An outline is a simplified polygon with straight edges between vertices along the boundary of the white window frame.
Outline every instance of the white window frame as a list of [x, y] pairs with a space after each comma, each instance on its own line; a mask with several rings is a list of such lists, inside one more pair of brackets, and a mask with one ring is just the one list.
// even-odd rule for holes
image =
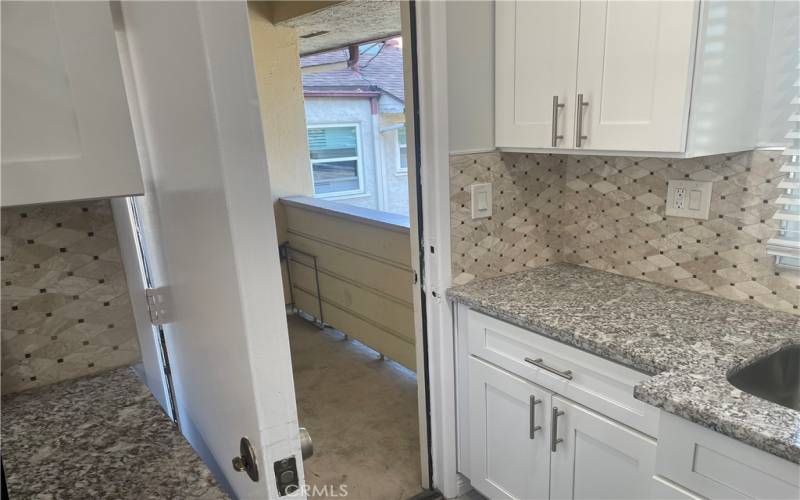
[[406, 156], [408, 151], [408, 132], [404, 124], [403, 124], [395, 130], [395, 134], [397, 158], [397, 165], [396, 172], [399, 174], [408, 174], [407, 162], [405, 169], [402, 165], [403, 154], [402, 154], [399, 140], [401, 128], [406, 130]]
[[[325, 124], [311, 124], [307, 125], [307, 132], [312, 129], [331, 128], [355, 128], [356, 132], [356, 142], [357, 156], [353, 157], [329, 158], [317, 160], [311, 159], [311, 148], [309, 144], [309, 167], [311, 171], [312, 187], [315, 198], [326, 198], [341, 199], [355, 197], [365, 194], [365, 189], [361, 133], [361, 127], [359, 123], [329, 123]], [[356, 160], [357, 164], [357, 174], [359, 187], [355, 190], [330, 192], [320, 194], [316, 192], [316, 183], [314, 175], [314, 164], [333, 161], [344, 161], [346, 160]]]

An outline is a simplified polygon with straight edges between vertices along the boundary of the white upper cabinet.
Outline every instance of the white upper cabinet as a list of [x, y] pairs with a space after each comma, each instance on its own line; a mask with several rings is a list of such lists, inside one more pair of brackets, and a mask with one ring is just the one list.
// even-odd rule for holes
[[123, 81], [109, 2], [13, 2], [2, 2], [2, 206], [8, 206], [140, 194], [143, 190], [140, 168]]
[[529, 147], [571, 147], [573, 139], [573, 114], [566, 111], [574, 108], [575, 92], [575, 80], [574, 73], [577, 62], [578, 36], [564, 36], [565, 32], [577, 34], [579, 23], [579, 3], [570, 1], [530, 1], [508, 2], [496, 2], [496, 107], [497, 147], [512, 147], [527, 143]]
[[693, 40], [697, 11], [696, 4], [686, 1], [609, 1], [609, 2], [581, 2], [579, 61], [577, 68], [577, 92], [583, 94], [584, 109], [574, 111], [581, 114], [581, 133], [587, 137], [574, 146], [587, 149], [624, 150], [634, 146], [641, 151], [680, 151], [683, 145], [687, 98], [690, 88]]
[[[768, 1], [616, 0], [599, 1], [565, 0], [557, 3], [522, 1], [496, 3], [496, 146], [512, 150], [541, 150], [617, 154], [631, 153], [686, 157], [747, 150], [756, 147], [764, 69], [771, 27], [773, 3]], [[553, 95], [565, 106], [554, 109]]]

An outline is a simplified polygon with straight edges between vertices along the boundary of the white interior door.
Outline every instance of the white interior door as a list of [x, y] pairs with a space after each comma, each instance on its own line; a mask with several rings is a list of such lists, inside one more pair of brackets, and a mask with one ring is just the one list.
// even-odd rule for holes
[[[244, 2], [123, 2], [122, 29], [129, 51], [131, 80], [128, 89], [138, 100], [145, 155], [145, 197], [137, 201], [151, 222], [146, 229], [154, 286], [166, 288], [170, 301], [165, 332], [171, 358], [181, 430], [233, 495], [242, 498], [278, 498], [272, 463], [294, 456], [302, 482], [302, 469], [295, 398], [269, 180], [251, 52], [247, 9]], [[239, 441], [245, 435], [255, 447], [261, 478], [256, 482], [232, 468], [231, 459], [239, 454]]]
[[[576, 0], [544, 1], [523, 1], [497, 1], [495, 5], [496, 68], [496, 146], [503, 147], [572, 148], [580, 3]], [[565, 106], [554, 109], [554, 97]], [[553, 139], [553, 133], [563, 138]]]
[[582, 1], [581, 6], [577, 90], [589, 104], [584, 109], [574, 111], [582, 115], [581, 134], [587, 137], [580, 145], [584, 149], [674, 152], [683, 151], [687, 125], [696, 28], [699, 2], [658, 0], [634, 1]]
[[[556, 444], [555, 451], [551, 453], [550, 499], [640, 499], [649, 498], [655, 465], [656, 442], [650, 438], [573, 402], [555, 395], [551, 400], [555, 419], [549, 424], [556, 426], [555, 438], [564, 440]], [[555, 409], [564, 413], [555, 418]]]
[[548, 418], [550, 406], [550, 393], [546, 390], [477, 359], [471, 356], [469, 361], [470, 407], [470, 479], [474, 487], [484, 495], [494, 499], [502, 498], [527, 500], [549, 498], [549, 452], [547, 434], [549, 427], [545, 422]]
[[2, 120], [5, 125], [2, 129], [2, 206], [119, 196], [142, 193], [142, 180], [132, 132], [108, 2], [31, 2], [3, 1], [2, 6]]

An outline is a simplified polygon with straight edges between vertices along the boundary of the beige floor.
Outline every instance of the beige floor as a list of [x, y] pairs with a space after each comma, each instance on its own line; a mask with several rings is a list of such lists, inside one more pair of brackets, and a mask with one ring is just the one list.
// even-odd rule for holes
[[347, 487], [347, 499], [406, 499], [420, 492], [420, 474], [416, 379], [413, 373], [392, 361], [379, 361], [377, 353], [357, 342], [345, 340], [342, 334], [328, 329], [323, 331], [295, 316], [288, 319], [300, 425], [308, 429], [314, 444], [315, 455], [305, 462], [306, 482], [324, 491], [314, 497], [334, 496], [341, 484]]

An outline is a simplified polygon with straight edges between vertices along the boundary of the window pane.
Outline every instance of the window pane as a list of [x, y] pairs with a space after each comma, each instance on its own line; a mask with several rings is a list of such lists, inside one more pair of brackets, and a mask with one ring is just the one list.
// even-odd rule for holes
[[408, 167], [407, 148], [406, 146], [402, 146], [399, 148], [400, 156], [400, 168], [403, 170], [407, 170]]
[[407, 128], [403, 127], [398, 129], [397, 137], [398, 143], [400, 162], [400, 170], [407, 170], [408, 166], [407, 151], [407, 140], [406, 129]]
[[356, 127], [329, 127], [327, 128], [312, 128], [308, 129], [308, 140], [311, 159], [323, 159], [349, 157], [354, 157], [358, 155], [357, 148]]
[[338, 161], [318, 162], [313, 164], [314, 189], [316, 194], [322, 194], [349, 191], [355, 191], [359, 189], [358, 170], [357, 160], [346, 160], [342, 161]]

